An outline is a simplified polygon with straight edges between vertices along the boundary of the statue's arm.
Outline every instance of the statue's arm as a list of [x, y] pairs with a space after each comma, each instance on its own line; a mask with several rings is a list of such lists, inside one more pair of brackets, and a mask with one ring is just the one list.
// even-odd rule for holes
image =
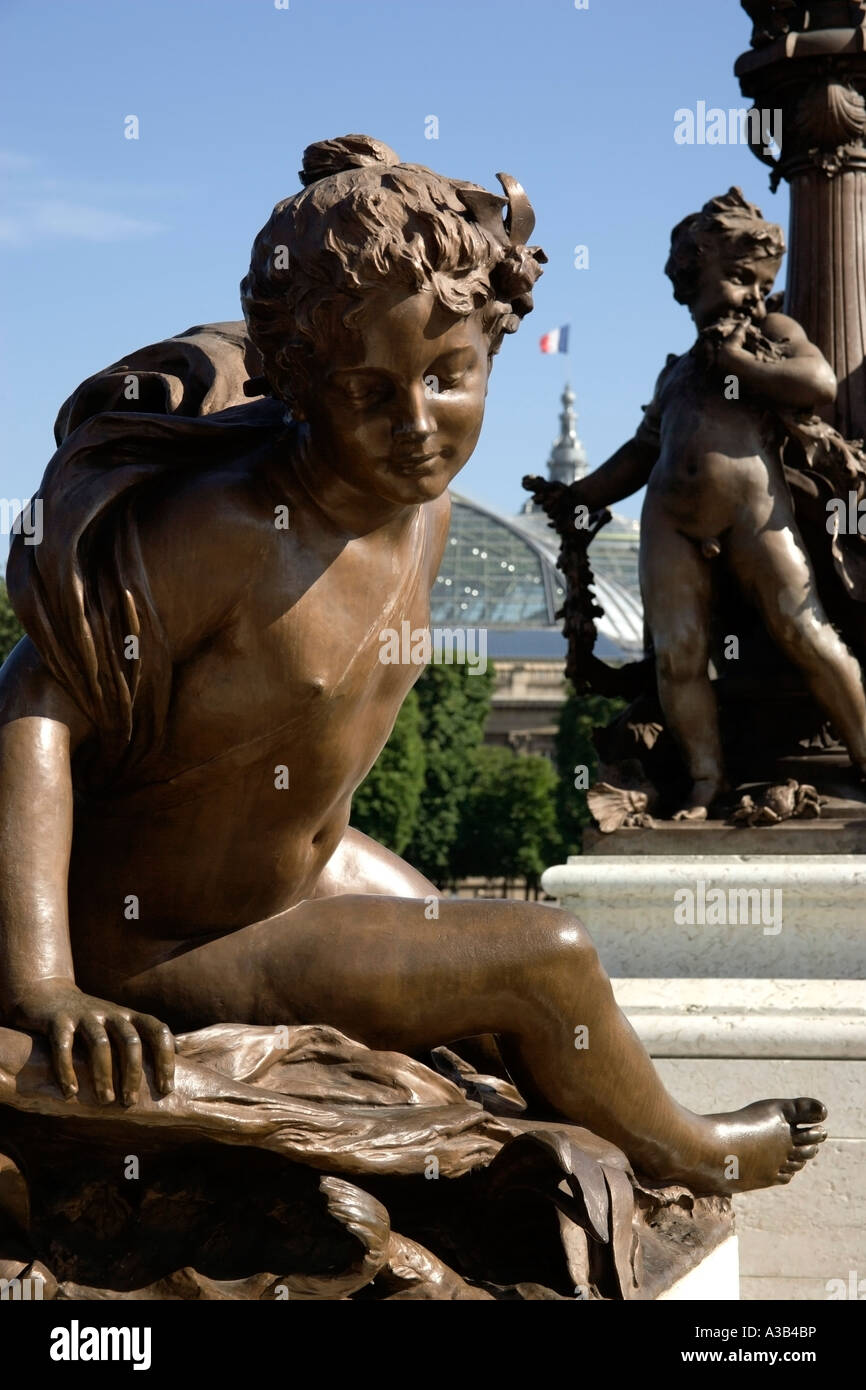
[[644, 416], [634, 436], [625, 443], [607, 460], [591, 473], [576, 483], [571, 490], [574, 504], [586, 506], [590, 512], [599, 511], [631, 496], [646, 486], [660, 453], [660, 436], [662, 412], [661, 399], [664, 388], [680, 358], [671, 353], [657, 379], [652, 400], [644, 409]]
[[655, 444], [636, 436], [626, 442], [603, 464], [575, 484], [573, 489], [575, 504], [584, 504], [591, 513], [608, 507], [634, 494], [647, 484], [658, 457], [659, 450]]
[[657, 380], [652, 402], [644, 408], [644, 416], [633, 437], [627, 441], [608, 459], [590, 474], [568, 485], [531, 475], [523, 478], [523, 484], [542, 506], [561, 535], [571, 528], [573, 515], [578, 507], [584, 507], [591, 513], [599, 512], [633, 495], [647, 485], [660, 453], [662, 412], [661, 395], [669, 377], [681, 359], [672, 353]]
[[569, 534], [576, 521], [578, 508], [585, 507], [589, 513], [599, 512], [638, 491], [647, 484], [660, 452], [655, 439], [642, 438], [639, 430], [637, 435], [623, 445], [603, 464], [587, 476], [568, 485], [533, 475], [524, 476], [522, 483], [546, 512], [561, 535]]
[[778, 360], [764, 362], [743, 348], [742, 339], [746, 329], [744, 325], [722, 343], [718, 352], [717, 367], [724, 372], [738, 376], [750, 393], [775, 405], [797, 410], [819, 410], [832, 404], [836, 398], [837, 382], [833, 370], [818, 347], [810, 341], [804, 330], [796, 321], [781, 314], [770, 314], [763, 323], [763, 330], [766, 336], [779, 346], [782, 354]]
[[68, 876], [73, 820], [72, 754], [92, 733], [86, 718], [47, 671], [29, 639], [23, 639], [0, 672], [0, 1022], [45, 1034], [51, 1045], [57, 1078], [67, 1098], [79, 1090], [71, 1053], [76, 1035], [88, 1048], [93, 1086], [99, 1100], [113, 1101], [112, 1054], [116, 1054], [124, 1102], [132, 1104], [141, 1083], [142, 1040], [151, 1048], [160, 1090], [172, 1088], [174, 1046], [170, 1031], [153, 1018], [83, 993], [76, 986], [70, 942], [68, 914]]

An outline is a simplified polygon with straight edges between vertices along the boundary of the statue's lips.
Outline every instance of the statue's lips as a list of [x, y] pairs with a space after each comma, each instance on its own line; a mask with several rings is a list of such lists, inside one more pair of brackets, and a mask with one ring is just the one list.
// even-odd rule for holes
[[420, 472], [429, 471], [428, 465], [439, 457], [438, 452], [431, 452], [426, 454], [406, 455], [389, 458], [388, 462], [392, 468], [399, 472], [409, 474], [415, 474]]

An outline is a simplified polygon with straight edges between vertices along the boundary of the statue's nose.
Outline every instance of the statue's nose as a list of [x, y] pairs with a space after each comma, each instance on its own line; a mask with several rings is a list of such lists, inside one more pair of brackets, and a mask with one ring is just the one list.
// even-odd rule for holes
[[422, 382], [417, 388], [408, 393], [401, 403], [401, 411], [394, 428], [394, 438], [402, 444], [423, 442], [433, 431], [434, 425], [430, 412], [430, 402]]

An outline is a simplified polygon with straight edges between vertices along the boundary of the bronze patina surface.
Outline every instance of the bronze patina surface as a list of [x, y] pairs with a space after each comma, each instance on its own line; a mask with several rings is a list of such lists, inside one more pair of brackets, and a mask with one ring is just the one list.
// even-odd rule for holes
[[[502, 174], [503, 197], [409, 164], [369, 136], [347, 136], [306, 150], [301, 192], [279, 204], [256, 240], [241, 294], [250, 343], [231, 325], [214, 325], [146, 350], [84, 384], [61, 411], [58, 449], [43, 478], [44, 540], [34, 547], [14, 538], [8, 589], [27, 632], [0, 676], [0, 1149], [18, 1158], [31, 1190], [19, 1261], [56, 1256], [61, 1287], [140, 1296], [197, 1296], [173, 1272], [194, 1264], [202, 1279], [254, 1281], [203, 1296], [263, 1296], [288, 1277], [305, 1297], [348, 1297], [365, 1288], [382, 1297], [649, 1297], [659, 1210], [674, 1211], [683, 1248], [724, 1227], [730, 1193], [791, 1181], [824, 1139], [824, 1106], [812, 1099], [764, 1100], [725, 1116], [690, 1113], [668, 1094], [622, 1012], [585, 930], [563, 909], [523, 902], [446, 900], [415, 870], [350, 827], [351, 797], [381, 750], [418, 668], [379, 662], [382, 629], [423, 626], [450, 519], [447, 487], [477, 443], [493, 356], [527, 311], [544, 256], [528, 243], [535, 219], [521, 185]], [[230, 1147], [271, 1192], [258, 1149], [291, 1163], [285, 1243], [262, 1264], [228, 1256], [237, 1237], [224, 1231], [198, 1264], [175, 1243], [132, 1249], [132, 1229], [153, 1233], [154, 1212], [195, 1208], [201, 1166], [177, 1157], [185, 1144]], [[759, 301], [765, 267], [744, 256], [753, 278], [720, 295], [721, 258], [693, 288], [707, 323], [732, 312], [726, 333], [701, 339], [707, 359], [811, 400], [833, 375], [796, 326], [776, 315], [755, 327], [744, 306]], [[701, 634], [692, 545], [673, 537], [673, 462], [651, 501], [668, 541], [667, 591]], [[700, 428], [703, 360], [669, 368], [647, 419]], [[100, 1167], [152, 1153], [162, 1165], [137, 1227]], [[473, 1072], [458, 1045], [493, 1034], [511, 1081]], [[693, 540], [707, 543], [725, 528], [730, 489], [708, 485]], [[61, 1180], [55, 1162], [67, 1144], [91, 1152], [90, 1182]], [[715, 778], [713, 721], [705, 699], [695, 777]], [[782, 504], [763, 487], [758, 445], [750, 442], [742, 475], [765, 510]], [[643, 437], [616, 466], [648, 468], [658, 446]], [[90, 1244], [69, 1235], [72, 1210], [95, 1212]], [[117, 377], [141, 377], [141, 409], [129, 410]], [[669, 405], [666, 381], [689, 372], [684, 406]], [[742, 559], [757, 574], [767, 557], [744, 533]], [[226, 1189], [226, 1166], [214, 1159], [209, 1201]], [[757, 428], [742, 410], [729, 448]], [[515, 1200], [505, 1251], [499, 1202]], [[673, 681], [683, 660], [675, 629], [669, 635]], [[98, 1260], [101, 1241], [127, 1257]], [[859, 705], [849, 723], [859, 758]], [[544, 1199], [546, 1226], [525, 1204]]]

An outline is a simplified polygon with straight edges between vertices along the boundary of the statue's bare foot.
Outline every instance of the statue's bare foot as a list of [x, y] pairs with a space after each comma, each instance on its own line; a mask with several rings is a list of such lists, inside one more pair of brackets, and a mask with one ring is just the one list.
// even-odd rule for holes
[[683, 1151], [652, 1162], [653, 1176], [660, 1180], [683, 1182], [697, 1193], [726, 1195], [786, 1183], [814, 1157], [827, 1136], [822, 1123], [826, 1117], [826, 1107], [819, 1101], [809, 1098], [761, 1100], [734, 1112], [705, 1116], [694, 1116], [693, 1148], [687, 1143]]
[[677, 821], [702, 821], [707, 819], [709, 808], [721, 790], [721, 783], [715, 779], [702, 779], [694, 782], [689, 798], [685, 805], [673, 815], [673, 819]]

